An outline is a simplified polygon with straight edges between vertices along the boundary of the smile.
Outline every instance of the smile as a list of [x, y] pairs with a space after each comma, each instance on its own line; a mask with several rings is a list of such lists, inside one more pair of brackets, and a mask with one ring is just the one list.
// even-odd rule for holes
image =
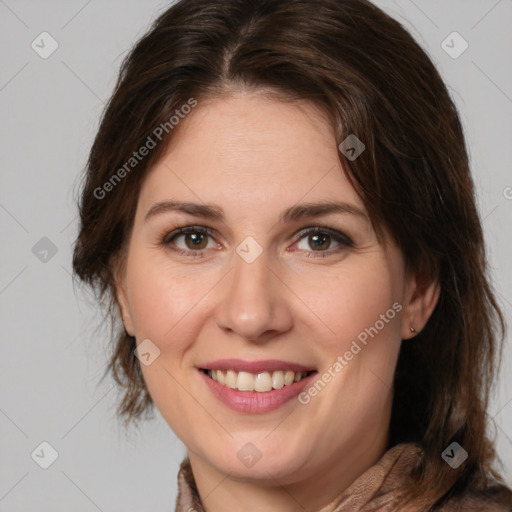
[[292, 404], [294, 399], [311, 383], [314, 376], [318, 371], [312, 367], [281, 360], [247, 361], [236, 359], [224, 359], [209, 362], [197, 367], [208, 389], [216, 399], [231, 409], [240, 413], [260, 414], [265, 413], [278, 409], [288, 403]]
[[298, 382], [309, 376], [312, 372], [286, 370], [268, 371], [260, 372], [256, 374], [244, 371], [237, 371], [230, 369], [228, 370], [203, 370], [209, 377], [223, 386], [232, 389], [240, 391], [254, 391], [260, 393], [266, 393], [274, 390], [278, 390], [286, 386], [291, 386], [293, 383]]

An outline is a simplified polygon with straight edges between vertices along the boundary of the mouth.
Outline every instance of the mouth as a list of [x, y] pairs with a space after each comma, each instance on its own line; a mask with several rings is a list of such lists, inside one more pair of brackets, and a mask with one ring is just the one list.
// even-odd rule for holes
[[205, 383], [215, 398], [233, 410], [242, 413], [266, 413], [277, 409], [287, 403], [293, 403], [292, 399], [296, 397], [309, 385], [318, 371], [314, 368], [290, 362], [275, 360], [270, 360], [250, 362], [236, 359], [226, 359], [204, 364], [197, 368]]
[[286, 386], [290, 386], [301, 381], [317, 371], [314, 370], [308, 371], [278, 370], [271, 371], [271, 370], [254, 373], [243, 371], [236, 371], [233, 369], [222, 370], [210, 369], [201, 369], [202, 372], [220, 385], [230, 389], [241, 391], [263, 393], [267, 393], [273, 390], [278, 390]]

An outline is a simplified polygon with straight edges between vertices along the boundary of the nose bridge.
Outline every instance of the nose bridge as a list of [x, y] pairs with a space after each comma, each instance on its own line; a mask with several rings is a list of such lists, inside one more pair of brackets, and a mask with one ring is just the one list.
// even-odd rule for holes
[[255, 341], [261, 340], [263, 334], [283, 332], [289, 329], [292, 324], [292, 315], [284, 289], [270, 268], [270, 263], [266, 251], [261, 251], [256, 257], [249, 241], [249, 246], [240, 245], [233, 259], [234, 268], [229, 279], [227, 287], [218, 305], [216, 314], [218, 326], [225, 330], [231, 331], [248, 340]]

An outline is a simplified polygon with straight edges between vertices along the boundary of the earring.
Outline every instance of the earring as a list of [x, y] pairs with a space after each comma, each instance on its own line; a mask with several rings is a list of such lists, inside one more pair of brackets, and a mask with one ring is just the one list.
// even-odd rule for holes
[[416, 334], [417, 332], [415, 328], [411, 325], [410, 328], [411, 333]]

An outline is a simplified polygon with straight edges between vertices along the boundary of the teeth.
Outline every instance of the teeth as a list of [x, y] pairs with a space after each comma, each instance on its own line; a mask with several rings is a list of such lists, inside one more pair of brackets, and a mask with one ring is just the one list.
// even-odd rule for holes
[[258, 373], [254, 381], [254, 387], [255, 391], [262, 392], [267, 392], [271, 390], [273, 386], [273, 381], [271, 376], [269, 372]]
[[237, 387], [237, 374], [232, 370], [228, 370], [226, 374], [225, 381], [225, 386], [230, 387], [228, 388], [236, 389]]
[[254, 377], [249, 373], [242, 371], [238, 373], [237, 386], [238, 390], [243, 391], [253, 391], [254, 389], [255, 384]]
[[295, 375], [293, 371], [286, 371], [284, 377], [284, 384], [288, 386], [289, 385], [291, 385], [294, 381], [294, 375]]
[[244, 391], [268, 392], [274, 389], [280, 389], [285, 386], [288, 386], [299, 381], [307, 376], [309, 372], [278, 371], [270, 372], [266, 371], [255, 374], [243, 371], [237, 373], [233, 370], [222, 371], [220, 370], [208, 370], [208, 375], [220, 384], [233, 389]]
[[275, 389], [280, 389], [284, 386], [285, 382], [284, 377], [284, 373], [281, 371], [274, 371], [272, 375], [272, 387]]

